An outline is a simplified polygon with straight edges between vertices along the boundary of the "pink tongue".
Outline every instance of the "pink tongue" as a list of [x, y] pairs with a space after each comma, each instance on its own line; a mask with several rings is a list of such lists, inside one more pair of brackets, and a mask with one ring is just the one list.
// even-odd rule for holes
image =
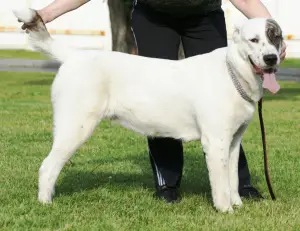
[[263, 88], [264, 88], [268, 89], [271, 93], [275, 94], [278, 90], [279, 92], [280, 86], [276, 80], [275, 74], [273, 73], [264, 73], [263, 76]]

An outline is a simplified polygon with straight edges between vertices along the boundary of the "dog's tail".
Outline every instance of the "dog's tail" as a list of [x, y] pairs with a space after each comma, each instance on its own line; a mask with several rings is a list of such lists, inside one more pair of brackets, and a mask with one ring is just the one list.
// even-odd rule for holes
[[51, 37], [42, 19], [38, 13], [34, 10], [29, 8], [24, 9], [14, 10], [13, 12], [18, 19], [18, 21], [24, 23], [22, 27], [29, 35], [29, 39], [31, 44], [34, 48], [59, 61], [63, 63], [72, 52], [74, 50], [67, 46], [62, 45]]

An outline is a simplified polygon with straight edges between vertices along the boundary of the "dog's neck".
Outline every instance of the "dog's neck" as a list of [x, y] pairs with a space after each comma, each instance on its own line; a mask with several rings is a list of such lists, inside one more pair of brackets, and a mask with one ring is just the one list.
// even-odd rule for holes
[[245, 92], [253, 102], [257, 102], [262, 98], [263, 94], [262, 81], [260, 77], [254, 72], [251, 66], [251, 64], [249, 64], [248, 57], [242, 57], [242, 55], [239, 51], [237, 47], [234, 43], [233, 43], [228, 46], [228, 50], [226, 58], [226, 60], [228, 64], [231, 68], [231, 74], [237, 79]]

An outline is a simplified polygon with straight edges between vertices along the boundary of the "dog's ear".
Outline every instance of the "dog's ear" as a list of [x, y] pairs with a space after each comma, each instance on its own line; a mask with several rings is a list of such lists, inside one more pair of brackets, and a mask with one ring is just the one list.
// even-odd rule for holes
[[238, 42], [240, 40], [241, 34], [241, 25], [239, 24], [235, 24], [233, 28], [232, 37], [233, 42]]

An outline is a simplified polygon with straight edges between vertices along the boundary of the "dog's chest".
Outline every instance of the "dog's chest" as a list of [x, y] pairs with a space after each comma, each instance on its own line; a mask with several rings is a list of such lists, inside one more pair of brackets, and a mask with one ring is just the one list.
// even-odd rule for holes
[[237, 104], [235, 110], [234, 108], [233, 113], [232, 122], [234, 123], [239, 127], [244, 125], [248, 125], [251, 121], [253, 117], [255, 110], [255, 105], [256, 104], [247, 102], [243, 101], [245, 102], [239, 103]]

